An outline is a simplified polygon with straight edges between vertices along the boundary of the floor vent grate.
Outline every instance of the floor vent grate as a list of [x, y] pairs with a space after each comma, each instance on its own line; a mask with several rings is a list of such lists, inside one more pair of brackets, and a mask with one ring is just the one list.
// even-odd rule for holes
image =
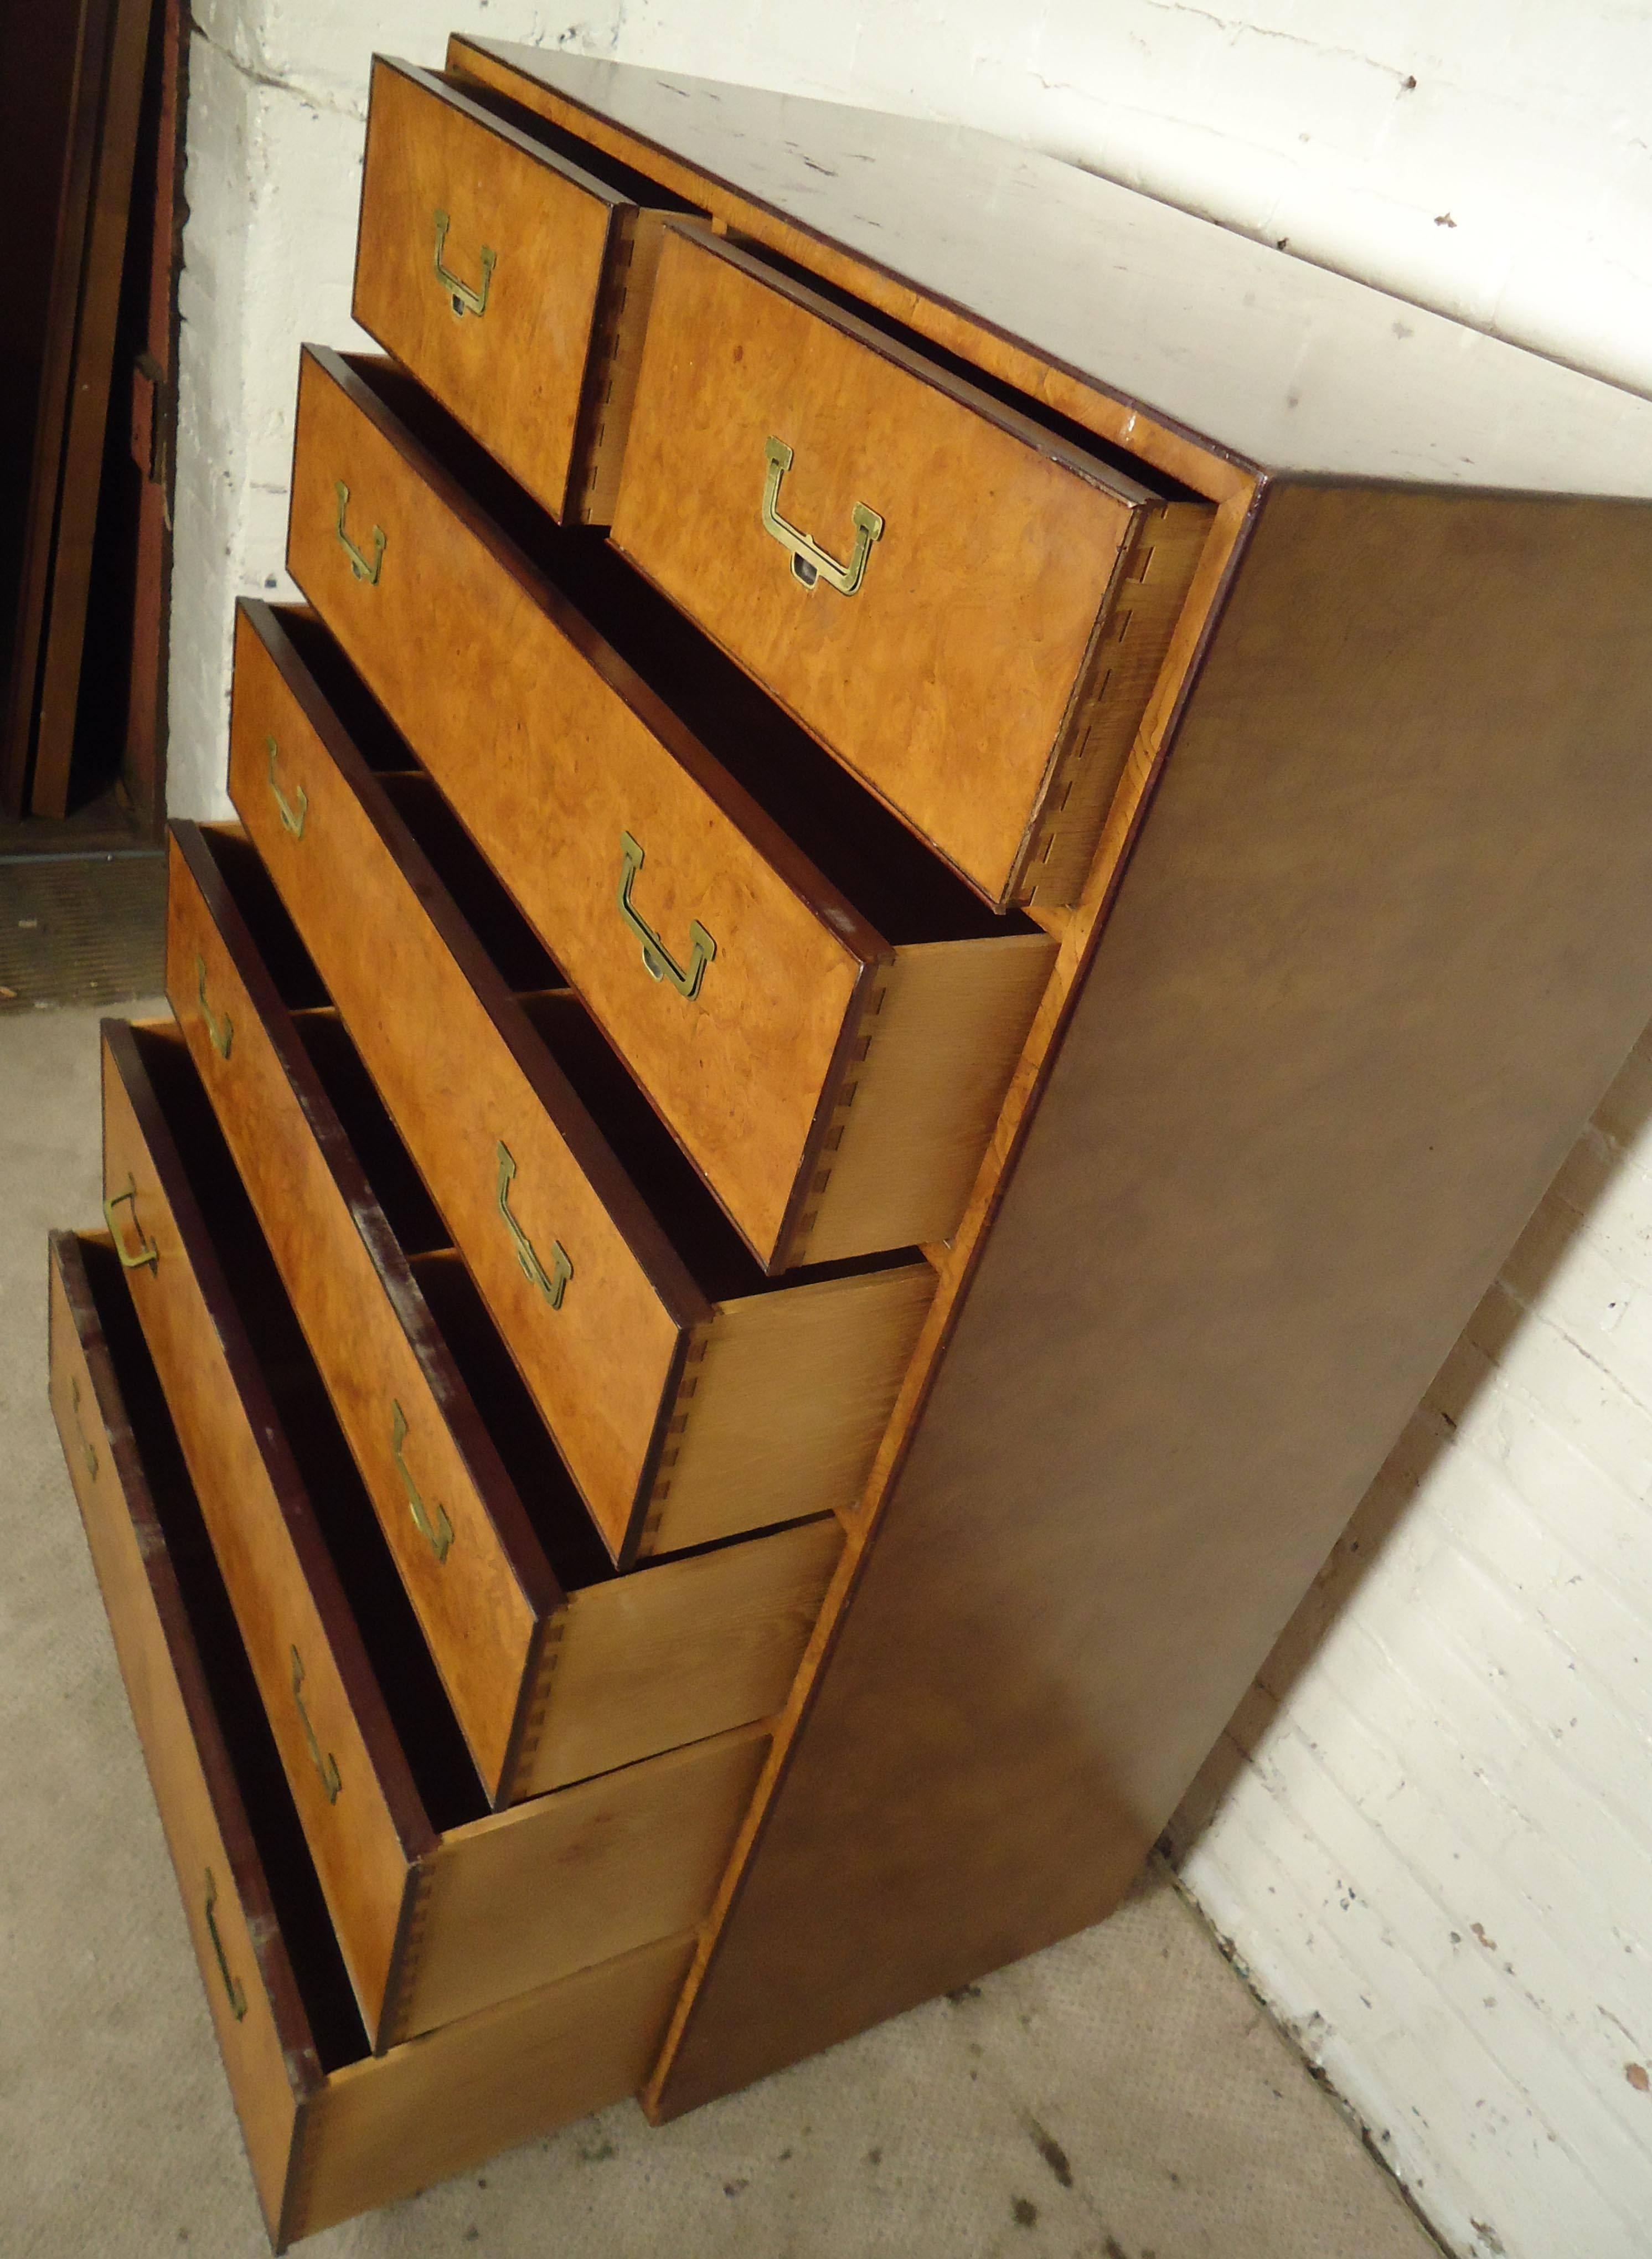
[[164, 987], [166, 859], [159, 850], [103, 854], [48, 856], [0, 861], [0, 1014], [53, 1006], [93, 1006], [157, 994]]

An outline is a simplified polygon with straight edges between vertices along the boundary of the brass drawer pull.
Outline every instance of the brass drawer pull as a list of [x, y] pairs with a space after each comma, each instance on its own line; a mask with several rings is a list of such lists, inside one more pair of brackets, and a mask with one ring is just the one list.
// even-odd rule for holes
[[81, 1390], [78, 1376], [71, 1379], [71, 1407], [75, 1423], [89, 1477], [95, 1479], [98, 1471], [98, 1454], [87, 1436], [81, 1411]]
[[851, 596], [860, 588], [873, 544], [882, 537], [885, 522], [880, 514], [860, 502], [853, 504], [851, 515], [857, 538], [849, 566], [841, 566], [808, 535], [780, 516], [779, 505], [781, 481], [794, 463], [794, 451], [785, 441], [772, 436], [765, 442], [766, 475], [762, 513], [763, 529], [789, 552], [793, 574], [805, 589], [811, 591], [821, 579], [844, 596]]
[[329, 1753], [324, 1759], [316, 1734], [303, 1699], [305, 1673], [299, 1651], [295, 1644], [291, 1649], [291, 1683], [294, 1700], [305, 1735], [310, 1757], [330, 1804], [336, 1803], [341, 1789], [341, 1778], [335, 1758]]
[[393, 1401], [392, 1441], [395, 1466], [405, 1488], [413, 1521], [439, 1563], [445, 1562], [454, 1536], [450, 1521], [439, 1501], [432, 1511], [428, 1508], [404, 1458], [402, 1448], [409, 1429], [400, 1401]]
[[622, 831], [623, 866], [617, 900], [622, 918], [641, 944], [643, 965], [655, 980], [666, 980], [686, 1000], [694, 1001], [700, 991], [706, 969], [716, 955], [716, 941], [697, 919], [691, 922], [689, 930], [692, 959], [687, 972], [668, 954], [661, 941], [636, 912], [630, 900], [631, 885], [644, 859], [644, 850], [629, 831]]
[[[137, 1216], [135, 1178], [129, 1172], [128, 1189], [120, 1194], [103, 1197], [103, 1212], [122, 1266], [129, 1271], [143, 1268], [157, 1270], [160, 1254], [157, 1244], [147, 1237]], [[133, 1224], [137, 1229], [141, 1252], [131, 1254], [123, 1244], [114, 1213], [115, 1208], [128, 1203], [132, 1205]]]
[[435, 236], [433, 264], [436, 276], [449, 298], [453, 316], [461, 320], [466, 313], [480, 317], [485, 313], [497, 256], [494, 250], [484, 246], [480, 252], [481, 280], [480, 289], [472, 289], [444, 265], [444, 254], [451, 222], [448, 214], [438, 209], [434, 214]]
[[289, 802], [281, 787], [277, 774], [279, 752], [275, 737], [269, 733], [267, 737], [269, 787], [275, 802], [281, 827], [296, 840], [302, 840], [304, 835], [309, 806], [307, 794], [302, 785], [297, 787], [296, 802]]
[[205, 1880], [203, 1911], [231, 2014], [238, 2022], [245, 2018], [247, 2005], [244, 1989], [230, 1970], [216, 1921], [217, 1886], [212, 1870], [209, 1867], [204, 1870]]
[[386, 534], [381, 526], [374, 524], [371, 530], [374, 554], [371, 559], [349, 538], [345, 524], [351, 490], [344, 481], [336, 481], [337, 515], [336, 524], [337, 538], [347, 553], [352, 574], [360, 581], [376, 586], [379, 580], [387, 543]]
[[560, 1241], [552, 1242], [553, 1267], [548, 1275], [530, 1240], [510, 1210], [509, 1196], [518, 1166], [502, 1140], [497, 1144], [497, 1203], [499, 1211], [511, 1236], [519, 1265], [527, 1279], [536, 1286], [552, 1311], [559, 1310], [574, 1268]]
[[207, 969], [203, 955], [196, 953], [198, 1001], [210, 1039], [221, 1058], [227, 1062], [231, 1056], [233, 1039], [233, 1022], [228, 1014], [215, 1015], [209, 1003], [207, 994]]

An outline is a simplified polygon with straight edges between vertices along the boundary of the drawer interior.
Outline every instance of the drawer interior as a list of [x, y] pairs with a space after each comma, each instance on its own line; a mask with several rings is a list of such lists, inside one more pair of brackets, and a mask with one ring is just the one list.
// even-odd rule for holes
[[702, 208], [492, 88], [458, 73], [434, 71], [425, 74], [524, 138], [604, 184], [620, 196], [642, 207], [703, 217]]
[[564, 990], [519, 999], [529, 1017], [595, 1120], [630, 1178], [656, 1215], [667, 1222], [673, 1242], [704, 1292], [715, 1302], [787, 1289], [812, 1281], [908, 1265], [915, 1258], [913, 1249], [900, 1249], [838, 1263], [800, 1267], [778, 1277], [765, 1272], [705, 1187], [702, 1179], [575, 995]]
[[322, 2067], [329, 2071], [369, 2056], [367, 2036], [293, 1801], [150, 1355], [113, 1249], [99, 1239], [79, 1242], [89, 1282], [175, 1578], [288, 1955]]
[[[562, 978], [548, 952], [469, 837], [447, 809], [412, 752], [317, 616], [305, 608], [282, 608], [279, 621], [361, 757], [375, 773], [506, 982], [515, 990], [536, 991], [559, 986]], [[303, 947], [261, 865], [257, 875], [293, 945]]]
[[[800, 1282], [908, 1264], [910, 1249], [803, 1268], [775, 1279], [762, 1270], [690, 1162], [576, 997], [562, 987], [555, 966], [435, 787], [374, 704], [370, 736], [380, 782], [630, 1177], [709, 1301], [719, 1302], [785, 1289]], [[448, 1247], [447, 1231], [338, 1015], [314, 1008], [328, 1000], [302, 942], [252, 843], [231, 832], [210, 828], [202, 834], [277, 983], [402, 1248], [411, 1258]], [[329, 698], [348, 688], [353, 730], [368, 721], [360, 681], [313, 615], [283, 613], [282, 619]]]
[[1129, 480], [1157, 500], [1201, 502], [1207, 498], [1168, 474], [1064, 415], [1031, 394], [1025, 393], [770, 247], [731, 231], [728, 239], [749, 260], [885, 338], [921, 361], [974, 392]]
[[[330, 1004], [309, 1004], [292, 1013], [294, 1025], [381, 1210], [407, 1257], [440, 1334], [476, 1406], [559, 1584], [570, 1594], [619, 1576], [515, 1363], [338, 1014]], [[911, 1250], [800, 1270], [774, 1279], [762, 1272], [614, 1052], [571, 992], [555, 990], [519, 1000], [646, 1202], [669, 1222], [673, 1237], [710, 1299], [719, 1301], [787, 1291], [814, 1281], [910, 1265]], [[314, 995], [318, 979], [251, 843], [233, 830], [208, 827], [200, 832], [267, 962], [296, 966], [299, 994]], [[443, 807], [424, 775], [388, 780]], [[253, 1229], [257, 1227], [237, 1178], [234, 1186]], [[641, 1562], [622, 1573], [644, 1576], [657, 1563]], [[382, 1549], [382, 1535], [364, 1500], [374, 1537]], [[387, 1574], [396, 1574], [384, 1547]], [[442, 807], [445, 827], [458, 829]]]
[[439, 464], [473, 495], [538, 571], [567, 597], [827, 879], [894, 944], [961, 940], [1038, 930], [1018, 913], [996, 914], [664, 597], [658, 594], [593, 530], [558, 526], [406, 374], [375, 358], [351, 358], [350, 367]]
[[[444, 1223], [339, 1016], [330, 1005], [294, 1014], [295, 1027], [367, 1179], [368, 1187], [417, 1273], [436, 1261], [445, 1307], [464, 1328], [465, 1354], [457, 1340], [448, 1344], [468, 1382], [491, 1432], [487, 1400], [510, 1400], [508, 1388], [488, 1382], [489, 1372], [515, 1377], [515, 1365], [450, 1239]], [[139, 1028], [139, 1040], [220, 1254], [226, 1255], [219, 1219], [232, 1231], [235, 1249], [248, 1242], [247, 1274], [260, 1279], [258, 1302], [282, 1373], [302, 1370], [302, 1387], [320, 1398], [330, 1435], [348, 1471], [353, 1504], [360, 1492], [361, 1549], [402, 1596], [400, 1578], [353, 1466], [216, 1118], [181, 1044]], [[559, 1584], [568, 1593], [609, 1580], [616, 1573], [542, 1421], [535, 1411], [527, 1422], [512, 1420], [493, 1438]], [[254, 850], [231, 834], [203, 832], [220, 866], [239, 872]], [[435, 1678], [409, 1609], [405, 1626]], [[175, 1100], [160, 1074], [169, 1073], [177, 1088]], [[247, 1319], [260, 1358], [266, 1345]], [[438, 1267], [446, 1259], [457, 1279]], [[158, 1073], [150, 1050], [162, 1058]], [[201, 1188], [210, 1184], [211, 1206]]]
[[440, 1832], [481, 1817], [488, 1810], [483, 1789], [388, 1549], [211, 1108], [181, 1037], [171, 1028], [139, 1023], [132, 1033], [220, 1264], [226, 1289], [262, 1372], [395, 1728], [432, 1825]]

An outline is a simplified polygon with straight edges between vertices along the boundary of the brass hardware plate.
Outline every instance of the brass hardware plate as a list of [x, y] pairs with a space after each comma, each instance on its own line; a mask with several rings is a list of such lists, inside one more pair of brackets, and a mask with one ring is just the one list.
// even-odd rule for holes
[[387, 537], [383, 529], [375, 524], [369, 533], [374, 552], [371, 559], [353, 543], [345, 529], [350, 495], [349, 486], [341, 480], [334, 481], [337, 504], [336, 537], [348, 556], [352, 574], [360, 581], [371, 585], [378, 584], [387, 544]]
[[[120, 1263], [129, 1271], [145, 1268], [157, 1270], [160, 1254], [157, 1244], [147, 1237], [137, 1215], [135, 1178], [129, 1173], [128, 1189], [114, 1196], [104, 1195], [103, 1211]], [[132, 1206], [132, 1222], [138, 1232], [141, 1252], [131, 1254], [123, 1243], [114, 1212], [119, 1207], [129, 1202]]]
[[779, 508], [781, 482], [794, 460], [793, 449], [783, 440], [771, 435], [765, 442], [766, 473], [762, 510], [763, 529], [789, 552], [792, 573], [801, 587], [811, 591], [822, 581], [844, 596], [852, 596], [862, 585], [872, 545], [882, 538], [886, 524], [880, 513], [857, 501], [850, 514], [856, 541], [848, 566], [841, 565], [807, 534], [781, 517]]
[[336, 1802], [341, 1791], [341, 1777], [335, 1759], [330, 1752], [324, 1757], [303, 1698], [305, 1673], [299, 1651], [295, 1644], [291, 1649], [291, 1684], [293, 1697], [305, 1735], [310, 1757], [330, 1805]]
[[290, 802], [281, 789], [277, 774], [279, 751], [274, 733], [267, 735], [269, 787], [276, 805], [281, 826], [296, 841], [303, 838], [307, 820], [309, 805], [307, 794], [302, 785], [297, 787], [296, 800]]
[[496, 1146], [497, 1171], [497, 1206], [512, 1238], [519, 1267], [553, 1311], [559, 1310], [573, 1272], [573, 1263], [559, 1240], [552, 1242], [552, 1270], [546, 1272], [532, 1243], [510, 1209], [509, 1191], [518, 1167], [502, 1140]]
[[445, 267], [445, 251], [451, 223], [448, 213], [438, 209], [434, 214], [434, 274], [449, 300], [454, 317], [462, 320], [466, 314], [480, 318], [486, 311], [498, 253], [484, 245], [480, 251], [481, 287], [473, 289]]
[[231, 1054], [234, 1030], [232, 1019], [227, 1014], [215, 1015], [209, 1003], [207, 994], [207, 968], [203, 956], [197, 951], [196, 957], [198, 1002], [210, 1042], [221, 1058], [227, 1063]]
[[619, 911], [627, 926], [640, 943], [643, 964], [652, 980], [668, 982], [685, 1000], [692, 1001], [698, 996], [707, 968], [717, 954], [717, 943], [698, 919], [691, 921], [689, 930], [691, 958], [687, 970], [676, 963], [658, 936], [637, 914], [630, 900], [632, 884], [644, 860], [644, 850], [629, 831], [622, 831], [623, 863], [617, 897]]
[[247, 2004], [243, 1986], [231, 1973], [225, 1951], [216, 1921], [217, 1886], [212, 1870], [209, 1867], [204, 1870], [205, 1879], [203, 1913], [231, 2014], [238, 2022], [245, 2018]]
[[409, 1433], [409, 1424], [399, 1401], [393, 1401], [392, 1443], [395, 1464], [405, 1489], [413, 1521], [439, 1563], [445, 1562], [452, 1543], [453, 1532], [449, 1517], [439, 1502], [428, 1508], [406, 1462], [402, 1450]]

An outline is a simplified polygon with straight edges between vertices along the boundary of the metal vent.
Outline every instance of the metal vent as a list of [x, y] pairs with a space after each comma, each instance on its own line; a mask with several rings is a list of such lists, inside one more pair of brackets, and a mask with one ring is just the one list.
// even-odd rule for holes
[[156, 994], [164, 987], [166, 860], [160, 851], [127, 852], [99, 855], [48, 856], [0, 862], [0, 1013], [62, 1005], [99, 1005]]

